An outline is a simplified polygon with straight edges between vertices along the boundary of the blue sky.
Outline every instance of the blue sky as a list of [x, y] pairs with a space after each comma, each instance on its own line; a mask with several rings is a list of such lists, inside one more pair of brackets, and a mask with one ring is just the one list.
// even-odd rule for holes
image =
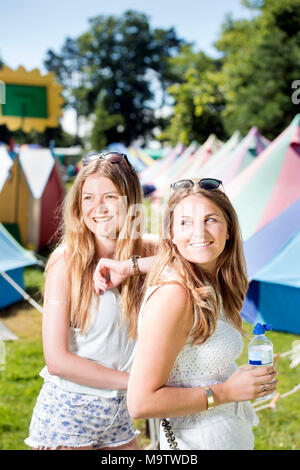
[[[67, 37], [76, 37], [85, 32], [89, 26], [88, 19], [98, 15], [120, 15], [130, 8], [148, 14], [151, 27], [175, 28], [179, 37], [195, 43], [195, 50], [202, 50], [213, 57], [217, 57], [217, 52], [213, 45], [219, 34], [222, 23], [227, 13], [231, 13], [234, 19], [243, 18], [252, 18], [254, 13], [242, 6], [240, 0], [110, 0], [106, 1], [98, 0], [0, 0], [0, 56], [7, 65], [15, 70], [20, 64], [29, 71], [37, 67], [41, 73], [46, 73], [43, 64], [48, 48], [59, 52], [64, 42]], [[73, 134], [75, 130], [75, 115], [73, 109], [65, 108], [61, 122], [64, 129]], [[80, 128], [80, 135], [84, 135], [88, 131], [84, 122]]]
[[84, 32], [88, 29], [88, 18], [101, 14], [106, 15], [120, 15], [129, 8], [146, 13], [150, 18], [150, 24], [154, 27], [161, 27], [166, 28], [174, 26], [179, 36], [189, 41], [194, 41], [196, 50], [201, 49], [211, 55], [216, 57], [216, 51], [213, 47], [226, 13], [232, 12], [234, 18], [248, 18], [254, 14], [241, 5], [241, 0], [150, 0], [146, 1], [138, 0], [49, 0], [0, 0], [0, 55], [6, 64], [14, 69], [21, 65], [30, 70], [37, 67], [44, 72], [43, 60], [49, 47], [58, 52], [67, 36], [75, 37]]

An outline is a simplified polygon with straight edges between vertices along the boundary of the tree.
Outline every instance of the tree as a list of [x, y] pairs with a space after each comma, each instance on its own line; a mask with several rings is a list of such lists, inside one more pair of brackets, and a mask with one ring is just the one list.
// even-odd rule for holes
[[82, 112], [81, 93], [82, 84], [84, 80], [83, 75], [84, 59], [80, 54], [77, 41], [71, 38], [67, 38], [63, 46], [60, 54], [55, 53], [52, 49], [48, 50], [44, 63], [47, 70], [55, 74], [58, 82], [62, 84], [64, 88], [63, 93], [65, 101], [64, 106], [70, 106], [75, 110], [76, 116], [76, 127], [74, 143], [76, 144], [80, 143], [79, 134], [79, 119]]
[[[167, 30], [151, 28], [148, 17], [142, 13], [131, 11], [126, 11], [123, 16], [98, 16], [89, 20], [90, 24], [89, 30], [71, 42], [71, 61], [70, 57], [70, 48], [66, 49], [65, 45], [60, 54], [48, 51], [48, 58], [45, 64], [48, 70], [57, 70], [62, 84], [69, 90], [69, 97], [75, 96], [78, 112], [87, 117], [96, 113], [95, 125], [101, 121], [101, 110], [107, 113], [104, 121], [109, 116], [114, 117], [110, 121], [111, 127], [102, 130], [108, 142], [121, 141], [127, 145], [134, 139], [151, 133], [156, 124], [153, 104], [154, 94], [152, 88], [154, 80], [161, 88], [163, 98], [165, 94], [165, 90], [172, 78], [172, 73], [167, 62], [168, 57], [175, 56], [183, 42], [177, 35], [173, 28]], [[73, 75], [80, 76], [79, 84], [75, 87], [69, 83], [67, 78]], [[120, 114], [123, 120], [123, 126], [120, 126]], [[69, 98], [68, 103], [73, 105]]]
[[224, 100], [219, 81], [219, 75], [218, 70], [221, 64], [216, 60], [212, 59], [202, 52], [194, 52], [190, 45], [186, 45], [182, 49], [179, 55], [169, 60], [170, 65], [173, 69], [173, 73], [177, 78], [177, 82], [170, 86], [168, 90], [174, 101], [174, 111], [168, 127], [160, 136], [161, 140], [167, 139], [173, 144], [179, 141], [187, 145], [193, 140], [195, 140], [201, 143], [206, 140], [209, 134], [214, 133], [221, 139], [225, 137], [221, 116], [221, 112], [224, 107]]
[[251, 21], [234, 21], [229, 17], [223, 27], [222, 35], [216, 43], [216, 47], [223, 55], [222, 80], [224, 84], [224, 94], [226, 105], [222, 113], [224, 125], [229, 134], [238, 129], [243, 133], [247, 133], [250, 127], [257, 126], [264, 135], [270, 139], [276, 137], [289, 123], [299, 109], [292, 103], [291, 96], [293, 91], [291, 87], [293, 81], [299, 79], [300, 55], [300, 0], [281, 0], [273, 1], [245, 0], [244, 5], [257, 10], [259, 14]]
[[91, 135], [91, 146], [98, 151], [105, 149], [108, 143], [108, 140], [106, 136], [109, 130], [118, 126], [124, 126], [124, 120], [122, 114], [109, 114], [105, 108], [104, 104], [100, 97], [96, 106], [95, 113], [94, 123]]

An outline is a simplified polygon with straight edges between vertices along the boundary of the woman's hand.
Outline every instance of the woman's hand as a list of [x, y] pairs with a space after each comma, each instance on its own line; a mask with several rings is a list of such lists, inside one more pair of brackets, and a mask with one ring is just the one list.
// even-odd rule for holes
[[[227, 379], [223, 385], [226, 396], [226, 401], [230, 402], [237, 401], [245, 401], [267, 396], [268, 395], [275, 391], [279, 380], [274, 380], [277, 373], [273, 366], [260, 367], [250, 366], [246, 366], [238, 369]], [[266, 390], [262, 391], [265, 385]]]
[[97, 265], [93, 276], [94, 288], [97, 295], [99, 295], [100, 291], [105, 291], [111, 288], [116, 287], [124, 281], [131, 274], [131, 265], [130, 260], [121, 261], [108, 258], [101, 258]]

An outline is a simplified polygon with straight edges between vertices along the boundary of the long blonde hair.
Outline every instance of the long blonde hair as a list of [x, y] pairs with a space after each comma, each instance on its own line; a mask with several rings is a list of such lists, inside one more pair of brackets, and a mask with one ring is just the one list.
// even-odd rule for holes
[[[71, 325], [80, 329], [81, 333], [85, 332], [89, 325], [89, 315], [93, 291], [93, 283], [92, 278], [97, 262], [95, 239], [94, 235], [84, 223], [81, 204], [83, 184], [90, 175], [96, 174], [110, 179], [117, 188], [121, 196], [125, 196], [127, 204], [127, 212], [125, 221], [118, 235], [114, 259], [125, 260], [134, 254], [143, 256], [147, 255], [142, 239], [143, 231], [143, 214], [141, 208], [143, 195], [138, 176], [129, 162], [124, 159], [120, 163], [113, 164], [103, 159], [98, 159], [81, 168], [65, 199], [63, 207], [63, 222], [61, 228], [61, 239], [58, 246], [63, 246], [68, 258], [68, 273], [70, 281], [70, 295], [69, 304]], [[142, 297], [142, 287], [144, 280], [143, 276], [130, 276], [121, 285], [121, 297], [123, 309], [123, 316], [128, 325], [128, 333], [131, 338], [135, 338], [138, 313]], [[51, 256], [45, 271], [51, 266]]]
[[[186, 288], [190, 300], [196, 308], [197, 314], [197, 323], [193, 335], [193, 342], [200, 344], [215, 332], [221, 298], [225, 314], [235, 327], [243, 334], [242, 321], [240, 313], [248, 287], [245, 261], [240, 230], [236, 213], [228, 197], [220, 190], [207, 191], [196, 185], [191, 189], [175, 191], [170, 197], [163, 217], [157, 256], [154, 264], [146, 279], [145, 290], [150, 286], [167, 282], [163, 272], [167, 266], [175, 270], [182, 284]], [[221, 209], [226, 221], [229, 238], [226, 242], [225, 248], [217, 260], [216, 274], [214, 276], [184, 258], [173, 243], [170, 236], [172, 231], [174, 216], [174, 209], [181, 200], [192, 194], [206, 197]]]

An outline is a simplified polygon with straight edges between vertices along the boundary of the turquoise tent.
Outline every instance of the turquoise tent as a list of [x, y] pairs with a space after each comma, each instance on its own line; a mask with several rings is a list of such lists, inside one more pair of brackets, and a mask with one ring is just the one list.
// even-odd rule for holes
[[272, 324], [274, 330], [283, 331], [300, 334], [300, 215], [300, 197], [295, 203], [248, 239], [244, 244], [248, 275], [251, 280], [246, 298], [244, 302], [242, 313], [243, 318], [251, 323], [261, 322]]
[[23, 289], [23, 275], [24, 267], [36, 264], [38, 261], [32, 254], [27, 251], [20, 245], [16, 241], [9, 233], [1, 223], [0, 226], [0, 300], [0, 308], [4, 308], [22, 299], [22, 295], [3, 277], [2, 273], [8, 275], [17, 285]]

